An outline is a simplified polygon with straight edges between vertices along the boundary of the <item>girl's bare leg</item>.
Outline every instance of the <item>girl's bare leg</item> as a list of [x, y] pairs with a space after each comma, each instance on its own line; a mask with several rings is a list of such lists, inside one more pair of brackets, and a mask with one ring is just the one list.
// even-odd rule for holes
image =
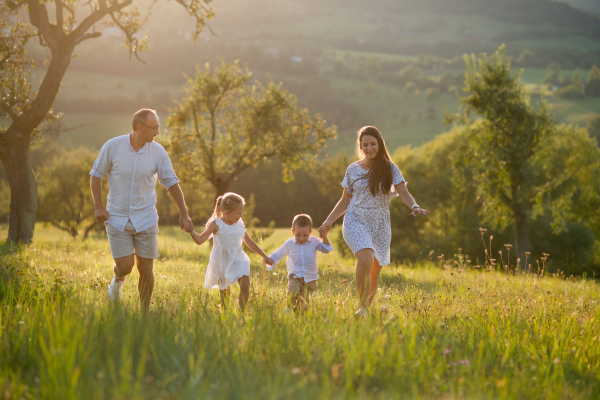
[[375, 257], [371, 270], [370, 274], [371, 282], [370, 287], [369, 304], [372, 302], [377, 291], [380, 272], [382, 268], [379, 264], [378, 260]]
[[218, 291], [220, 292], [220, 295], [221, 305], [224, 312], [227, 309], [229, 293], [230, 289], [228, 287], [227, 289]]
[[363, 309], [367, 310], [369, 306], [369, 290], [371, 286], [371, 277], [370, 273], [375, 259], [373, 249], [364, 249], [359, 251], [355, 254], [356, 260], [356, 284], [359, 297], [359, 307]]
[[243, 276], [237, 280], [240, 286], [239, 303], [242, 313], [244, 313], [249, 299], [249, 295], [250, 283], [249, 276]]

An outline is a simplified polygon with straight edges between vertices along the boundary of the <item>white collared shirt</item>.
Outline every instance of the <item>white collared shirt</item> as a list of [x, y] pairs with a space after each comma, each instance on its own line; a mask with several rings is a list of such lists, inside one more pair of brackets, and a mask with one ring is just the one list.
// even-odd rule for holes
[[157, 199], [155, 190], [157, 177], [162, 185], [168, 189], [179, 182], [173, 170], [171, 162], [167, 153], [163, 146], [156, 142], [145, 143], [137, 153], [130, 144], [130, 135], [128, 134], [109, 139], [102, 147], [89, 175], [102, 179], [107, 174], [109, 189], [107, 203], [107, 210], [111, 216], [106, 222], [122, 232], [130, 219], [136, 231], [141, 232], [155, 225], [158, 221], [158, 216], [155, 205]]
[[307, 282], [318, 280], [319, 276], [318, 274], [317, 251], [324, 253], [328, 253], [333, 250], [333, 246], [324, 244], [321, 240], [316, 237], [311, 235], [305, 244], [301, 244], [297, 243], [295, 238], [292, 238], [287, 241], [270, 255], [274, 262], [273, 266], [267, 266], [268, 271], [273, 270], [278, 262], [285, 256], [287, 256], [286, 267], [287, 265], [288, 278], [292, 273], [297, 277], [302, 277]]

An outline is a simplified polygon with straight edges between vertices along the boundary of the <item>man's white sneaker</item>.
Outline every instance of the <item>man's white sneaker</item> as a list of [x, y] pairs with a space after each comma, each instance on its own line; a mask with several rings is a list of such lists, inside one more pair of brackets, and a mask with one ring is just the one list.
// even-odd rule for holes
[[356, 311], [354, 315], [356, 319], [366, 319], [368, 316], [369, 315], [367, 310], [361, 307], [358, 311]]
[[291, 308], [287, 307], [286, 307], [282, 310], [282, 314], [285, 315], [290, 315], [294, 312], [293, 311]]
[[125, 277], [120, 278], [120, 279], [115, 275], [112, 280], [108, 288], [108, 295], [111, 302], [114, 302], [119, 299], [122, 293]]

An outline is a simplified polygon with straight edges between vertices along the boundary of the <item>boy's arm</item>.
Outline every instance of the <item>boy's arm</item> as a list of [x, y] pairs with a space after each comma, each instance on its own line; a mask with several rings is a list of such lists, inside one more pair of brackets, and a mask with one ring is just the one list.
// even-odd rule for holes
[[317, 250], [322, 252], [323, 253], [328, 253], [333, 250], [333, 246], [331, 244], [328, 239], [327, 234], [323, 234], [322, 237], [322, 241], [319, 241], [318, 245], [317, 246]]
[[254, 252], [260, 255], [265, 263], [270, 265], [273, 264], [273, 260], [265, 254], [263, 250], [256, 244], [252, 238], [251, 239], [247, 233], [246, 233], [243, 240], [246, 245]]
[[287, 242], [286, 242], [271, 254], [270, 257], [272, 259], [273, 263], [270, 267], [267, 267], [267, 270], [271, 270], [275, 268], [276, 264], [285, 256], [288, 254], [288, 249]]
[[207, 228], [200, 234], [196, 233], [193, 229], [190, 233], [190, 235], [195, 242], [196, 244], [200, 245], [204, 243], [210, 236], [212, 234], [216, 233], [218, 230], [218, 225], [217, 225], [215, 220], [214, 220], [209, 223], [209, 224]]

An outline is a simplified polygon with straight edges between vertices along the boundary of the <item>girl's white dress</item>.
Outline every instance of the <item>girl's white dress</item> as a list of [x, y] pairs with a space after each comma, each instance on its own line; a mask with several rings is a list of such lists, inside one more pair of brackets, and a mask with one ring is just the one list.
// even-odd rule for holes
[[232, 225], [223, 222], [221, 218], [215, 218], [216, 223], [219, 228], [217, 232], [213, 235], [213, 244], [207, 268], [205, 280], [205, 288], [216, 288], [223, 290], [235, 283], [243, 276], [249, 276], [250, 272], [250, 260], [247, 254], [243, 250], [242, 245], [242, 241], [246, 233], [245, 226], [241, 218], [238, 222]]
[[360, 250], [368, 248], [373, 250], [375, 257], [381, 266], [390, 265], [391, 225], [389, 207], [390, 200], [397, 195], [393, 186], [405, 181], [398, 167], [391, 161], [390, 165], [392, 176], [392, 190], [386, 194], [379, 192], [375, 197], [371, 193], [369, 187], [369, 171], [362, 168], [358, 162], [353, 162], [348, 168], [341, 184], [348, 192], [352, 196], [344, 217], [342, 233], [345, 240], [354, 255]]

